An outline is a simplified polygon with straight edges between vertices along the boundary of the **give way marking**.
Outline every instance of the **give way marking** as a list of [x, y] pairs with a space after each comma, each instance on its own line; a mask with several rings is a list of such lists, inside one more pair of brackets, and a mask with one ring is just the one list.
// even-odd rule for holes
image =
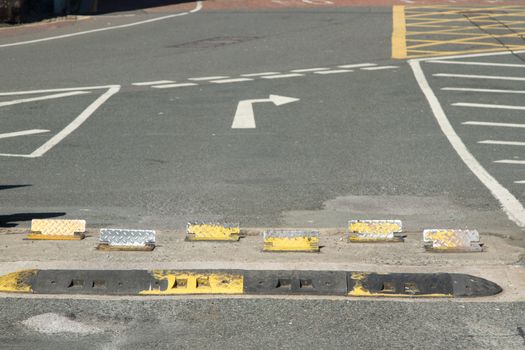
[[[38, 90], [7, 92], [0, 93], [0, 96], [15, 96], [53, 93], [50, 95], [23, 99], [19, 99], [0, 103], [0, 107], [23, 103], [68, 97], [77, 95], [88, 94], [90, 90], [107, 90], [95, 100], [65, 127], [49, 139], [30, 154], [16, 154], [0, 153], [0, 156], [11, 157], [38, 158], [42, 156], [79, 127], [104, 103], [112, 96], [120, 90], [121, 85], [109, 85], [107, 86], [99, 86], [72, 88]], [[32, 129], [10, 133], [0, 134], [0, 138], [6, 138], [36, 134], [48, 132], [49, 130]]]
[[269, 98], [265, 99], [257, 99], [241, 100], [238, 104], [231, 128], [234, 129], [245, 129], [256, 128], [255, 118], [253, 108], [253, 103], [272, 102], [277, 106], [279, 106], [293, 102], [301, 100], [297, 98], [275, 95], [269, 95]]

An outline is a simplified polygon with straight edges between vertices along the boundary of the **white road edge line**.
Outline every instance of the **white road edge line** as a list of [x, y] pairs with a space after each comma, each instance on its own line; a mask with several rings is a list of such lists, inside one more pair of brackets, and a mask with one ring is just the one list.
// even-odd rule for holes
[[22, 136], [37, 134], [49, 132], [49, 130], [41, 129], [30, 129], [32, 130], [27, 130], [15, 132], [6, 133], [0, 134], [0, 139], [15, 137]]
[[338, 74], [343, 73], [354, 72], [354, 70], [346, 69], [339, 69], [341, 70], [336, 70], [318, 71], [314, 72], [314, 74], [328, 75], [329, 74]]
[[242, 82], [249, 81], [253, 81], [253, 79], [249, 78], [233, 78], [231, 79], [213, 80], [212, 79], [211, 83], [221, 84], [228, 83]]
[[160, 89], [170, 88], [185, 87], [190, 86], [194, 86], [199, 85], [196, 83], [178, 83], [176, 84], [157, 85], [151, 87], [153, 88]]
[[440, 90], [447, 91], [452, 91], [473, 92], [479, 92], [496, 93], [500, 93], [519, 94], [525, 94], [525, 90], [517, 90], [495, 89], [491, 89], [473, 88], [451, 87], [444, 87]]
[[463, 125], [488, 126], [503, 127], [516, 128], [525, 128], [525, 124], [509, 123], [492, 122], [472, 121], [462, 122]]
[[61, 35], [38, 39], [17, 42], [5, 44], [1, 44], [0, 48], [18, 46], [37, 43], [67, 38], [93, 33], [125, 28], [131, 27], [144, 24], [151, 23], [163, 20], [186, 15], [197, 12], [202, 9], [202, 1], [197, 1], [194, 9], [188, 12], [185, 12], [163, 16], [141, 21], [120, 25], [89, 30], [73, 33]]
[[525, 77], [518, 77], [500, 76], [474, 75], [460, 74], [438, 73], [434, 74], [433, 75], [433, 76], [438, 77], [450, 77], [457, 78], [478, 79], [482, 79], [499, 80], [520, 81], [525, 81]]
[[361, 70], [373, 71], [377, 70], [394, 69], [396, 69], [400, 67], [398, 66], [380, 66], [376, 67], [373, 67], [361, 68]]
[[484, 62], [462, 61], [458, 61], [436, 60], [429, 60], [428, 63], [450, 64], [459, 65], [465, 65], [484, 66], [505, 67], [513, 67], [524, 68], [525, 64], [514, 64], [496, 63]]
[[525, 160], [515, 160], [504, 159], [500, 160], [494, 161], [494, 163], [507, 164], [525, 165]]
[[483, 108], [490, 109], [499, 109], [518, 110], [525, 110], [525, 106], [515, 106], [507, 105], [487, 104], [473, 103], [457, 102], [459, 103], [455, 103], [451, 104], [452, 106], [463, 107]]
[[359, 68], [368, 67], [377, 66], [377, 64], [373, 63], [362, 63], [360, 64], [355, 64], [339, 65], [338, 68], [350, 69], [353, 68]]
[[21, 99], [9, 101], [0, 102], [0, 107], [8, 106], [17, 104], [26, 103], [45, 100], [51, 99], [55, 99], [60, 98], [72, 96], [85, 94], [89, 94], [91, 92], [87, 91], [76, 91], [72, 92], [62, 93], [50, 95], [31, 98]]
[[137, 86], [143, 86], [156, 85], [172, 83], [175, 83], [175, 81], [169, 80], [158, 80], [160, 81], [156, 81], [142, 82], [132, 83], [132, 85]]
[[427, 81], [419, 60], [409, 60], [408, 62], [414, 73], [417, 82], [426, 98], [441, 129], [455, 150], [463, 161], [472, 172], [490, 191], [493, 195], [500, 203], [504, 211], [511, 220], [521, 227], [525, 227], [525, 209], [518, 199], [508, 190], [499, 183], [476, 159], [469, 151], [450, 123], [439, 101]]
[[40, 157], [51, 149], [65, 138], [79, 127], [104, 103], [112, 96], [117, 93], [120, 89], [120, 85], [114, 85], [92, 103], [78, 116], [69, 124], [63, 129], [46, 142], [36, 150], [30, 154], [31, 157]]
[[525, 146], [525, 142], [513, 141], [509, 141], [491, 140], [484, 140], [476, 142], [479, 144], [481, 144], [503, 145], [522, 146]]
[[187, 80], [196, 81], [205, 81], [221, 79], [226, 79], [230, 77], [228, 76], [210, 76], [206, 77], [198, 77], [190, 78]]
[[283, 78], [300, 77], [305, 75], [303, 74], [294, 73], [292, 74], [284, 74], [267, 76], [263, 76], [260, 78], [267, 79], [279, 79]]

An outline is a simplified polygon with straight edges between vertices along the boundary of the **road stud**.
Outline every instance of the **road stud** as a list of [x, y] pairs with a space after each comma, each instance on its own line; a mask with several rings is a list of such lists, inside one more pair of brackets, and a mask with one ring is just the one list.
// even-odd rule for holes
[[71, 220], [49, 219], [33, 219], [31, 225], [31, 233], [25, 237], [29, 240], [80, 240], [85, 238], [84, 232], [85, 234], [86, 220]]
[[438, 229], [428, 229], [423, 231], [423, 239], [425, 248], [427, 251], [438, 252], [479, 252], [483, 251], [483, 245], [480, 241], [480, 237], [477, 230]]
[[263, 251], [268, 252], [319, 252], [320, 248], [319, 244], [320, 238], [320, 233], [317, 231], [306, 231], [276, 230], [270, 230], [263, 233], [264, 242]]
[[100, 250], [111, 251], [111, 250], [122, 251], [152, 251], [155, 247], [155, 238], [156, 232], [153, 230], [141, 230], [119, 229], [109, 229], [105, 228], [100, 230], [100, 242], [96, 249]]
[[187, 223], [186, 238], [187, 241], [239, 241], [241, 234], [240, 228], [239, 224], [230, 224], [208, 223]]
[[403, 242], [405, 236], [402, 233], [402, 222], [399, 220], [351, 220], [349, 223], [349, 241], [355, 243], [393, 242]]

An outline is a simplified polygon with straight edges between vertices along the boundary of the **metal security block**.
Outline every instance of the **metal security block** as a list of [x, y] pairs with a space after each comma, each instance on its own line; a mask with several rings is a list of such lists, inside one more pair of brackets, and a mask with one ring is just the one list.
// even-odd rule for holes
[[405, 236], [402, 233], [402, 222], [399, 220], [351, 220], [349, 223], [349, 238], [350, 242], [362, 243], [373, 242], [402, 242]]
[[100, 244], [98, 249], [124, 248], [121, 250], [152, 250], [155, 245], [155, 230], [142, 230], [120, 229], [100, 229]]
[[263, 251], [280, 252], [319, 252], [320, 248], [319, 244], [320, 238], [320, 233], [317, 231], [305, 231], [275, 230], [272, 230], [263, 232], [264, 244]]
[[428, 229], [423, 231], [423, 239], [425, 247], [428, 251], [443, 252], [481, 252], [483, 249], [483, 245], [480, 241], [480, 237], [477, 230], [438, 229]]
[[71, 220], [49, 219], [33, 219], [31, 225], [31, 233], [27, 235], [25, 239], [32, 240], [80, 240], [85, 237], [84, 232], [85, 232], [86, 222], [85, 220]]
[[187, 231], [186, 240], [191, 241], [238, 241], [241, 235], [240, 228], [240, 224], [231, 224], [209, 223], [187, 223]]

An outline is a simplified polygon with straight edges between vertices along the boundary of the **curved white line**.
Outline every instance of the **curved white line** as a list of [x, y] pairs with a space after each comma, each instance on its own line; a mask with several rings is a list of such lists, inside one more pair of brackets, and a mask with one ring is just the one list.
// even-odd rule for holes
[[518, 199], [504, 187], [491, 175], [485, 169], [474, 157], [469, 151], [452, 126], [433, 91], [430, 87], [418, 60], [410, 60], [409, 63], [413, 71], [418, 84], [428, 101], [435, 117], [441, 129], [455, 150], [466, 165], [490, 191], [499, 202], [510, 220], [514, 221], [519, 227], [525, 227], [525, 209]]
[[120, 25], [89, 30], [73, 33], [61, 35], [38, 39], [24, 41], [0, 45], [0, 48], [18, 46], [61, 39], [73, 37], [93, 33], [125, 28], [131, 27], [135, 26], [159, 21], [176, 17], [187, 15], [191, 13], [194, 13], [202, 9], [202, 1], [196, 1], [196, 6], [192, 11], [168, 15], [151, 19], [136, 22]]

